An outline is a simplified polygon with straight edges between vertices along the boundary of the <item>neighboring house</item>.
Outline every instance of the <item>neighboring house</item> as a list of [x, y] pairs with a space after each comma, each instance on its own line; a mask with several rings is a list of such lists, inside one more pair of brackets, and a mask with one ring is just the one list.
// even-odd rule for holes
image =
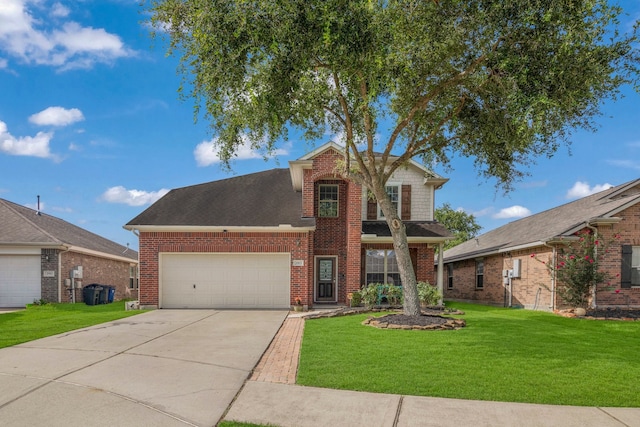
[[[38, 300], [57, 302], [82, 301], [82, 291], [79, 287], [95, 283], [116, 286], [115, 299], [121, 299], [125, 297], [137, 298], [137, 252], [55, 217], [0, 199], [0, 307], [20, 307]], [[73, 294], [71, 283], [77, 288]], [[74, 269], [76, 278], [72, 278]]]
[[598, 253], [600, 268], [608, 274], [610, 281], [599, 286], [592, 298], [591, 306], [608, 307], [640, 307], [640, 180], [635, 180], [505, 225], [450, 249], [444, 252], [445, 272], [445, 298], [451, 300], [479, 302], [493, 305], [522, 307], [530, 309], [551, 310], [565, 306], [557, 295], [555, 279], [541, 261], [554, 259], [562, 247], [580, 231], [592, 230], [605, 241], [616, 241], [603, 252]]
[[[140, 234], [140, 304], [144, 307], [175, 308], [288, 308], [299, 299], [303, 305], [347, 303], [348, 293], [359, 290], [366, 283], [386, 282], [401, 285], [390, 232], [375, 201], [370, 201], [364, 188], [335, 174], [336, 162], [342, 159], [341, 147], [331, 142], [289, 164], [289, 169], [276, 169], [173, 190], [124, 226]], [[414, 162], [397, 171], [386, 185], [406, 225], [411, 256], [419, 281], [432, 278], [434, 248], [450, 237], [449, 231], [433, 220], [434, 192], [447, 181]]]

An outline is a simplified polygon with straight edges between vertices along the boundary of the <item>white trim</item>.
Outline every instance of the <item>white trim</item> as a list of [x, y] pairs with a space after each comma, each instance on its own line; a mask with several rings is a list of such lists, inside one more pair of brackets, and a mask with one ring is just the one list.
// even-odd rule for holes
[[[314, 262], [313, 273], [314, 277], [313, 294], [313, 303], [337, 303], [338, 299], [338, 255], [314, 255]], [[317, 262], [319, 258], [334, 258], [334, 274], [333, 293], [334, 297], [333, 301], [329, 300], [325, 300], [319, 301], [317, 298], [318, 274], [317, 268], [318, 264]]]
[[126, 262], [130, 264], [138, 264], [139, 262], [138, 260], [116, 255], [108, 254], [103, 252], [91, 250], [75, 246], [69, 246], [67, 251], [75, 252], [98, 257], [102, 258], [106, 258], [118, 261]]
[[[398, 205], [396, 211], [396, 213], [400, 218], [402, 210], [402, 182], [394, 181], [385, 183], [385, 193], [388, 186], [389, 187], [393, 187], [397, 188], [398, 196]], [[381, 216], [383, 213], [380, 206], [379, 202], [377, 202], [377, 220], [385, 220], [387, 217]]]
[[36, 247], [31, 246], [29, 247], [0, 247], [0, 255], [41, 255], [41, 247]]
[[[361, 243], [381, 243], [379, 244], [393, 243], [393, 236], [378, 236], [374, 234], [361, 234]], [[439, 243], [444, 242], [450, 239], [450, 237], [407, 237], [408, 243]]]

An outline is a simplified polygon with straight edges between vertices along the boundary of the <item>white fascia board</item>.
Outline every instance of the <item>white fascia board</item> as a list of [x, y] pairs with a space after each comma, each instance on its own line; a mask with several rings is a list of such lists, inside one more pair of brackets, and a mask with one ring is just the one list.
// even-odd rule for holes
[[307, 169], [311, 169], [313, 165], [313, 160], [305, 160], [301, 161], [299, 160], [297, 161], [289, 161], [289, 167], [292, 184], [294, 191], [302, 191], [304, 170]]
[[55, 249], [66, 250], [68, 246], [58, 243], [44, 243], [22, 242], [16, 242], [14, 243], [0, 243], [0, 254], [40, 254], [41, 249]]
[[138, 264], [138, 260], [121, 256], [106, 253], [75, 246], [68, 247], [68, 251], [73, 252], [81, 253], [87, 255], [119, 261], [126, 262], [132, 264]]

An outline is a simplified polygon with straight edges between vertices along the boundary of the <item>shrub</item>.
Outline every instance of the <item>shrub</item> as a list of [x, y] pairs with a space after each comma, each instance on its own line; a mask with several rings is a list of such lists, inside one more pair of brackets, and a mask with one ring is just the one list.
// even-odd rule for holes
[[363, 288], [360, 292], [362, 302], [363, 302], [366, 307], [372, 307], [376, 305], [378, 301], [378, 289], [381, 285], [377, 283], [371, 283]]
[[391, 284], [386, 286], [386, 296], [389, 304], [394, 306], [403, 305], [403, 291], [402, 287]]
[[351, 307], [357, 307], [361, 305], [362, 303], [362, 296], [360, 291], [356, 291], [352, 293], [351, 294]]
[[437, 305], [442, 297], [442, 294], [436, 287], [425, 281], [417, 283], [418, 297], [420, 301], [423, 305], [432, 306]]

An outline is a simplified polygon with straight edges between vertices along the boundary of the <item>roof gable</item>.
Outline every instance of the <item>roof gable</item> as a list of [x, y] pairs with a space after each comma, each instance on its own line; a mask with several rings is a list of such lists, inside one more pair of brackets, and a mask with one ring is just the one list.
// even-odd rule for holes
[[445, 261], [455, 261], [518, 248], [538, 246], [562, 236], [568, 236], [583, 228], [588, 224], [608, 219], [613, 220], [616, 214], [629, 207], [640, 202], [640, 180], [635, 180], [548, 210], [512, 222], [483, 234], [475, 238], [454, 247], [444, 252]]
[[137, 261], [137, 252], [119, 244], [60, 219], [11, 202], [0, 198], [0, 217], [2, 221], [0, 227], [0, 244], [11, 245], [73, 246], [78, 248], [102, 253], [108, 255], [129, 258]]

